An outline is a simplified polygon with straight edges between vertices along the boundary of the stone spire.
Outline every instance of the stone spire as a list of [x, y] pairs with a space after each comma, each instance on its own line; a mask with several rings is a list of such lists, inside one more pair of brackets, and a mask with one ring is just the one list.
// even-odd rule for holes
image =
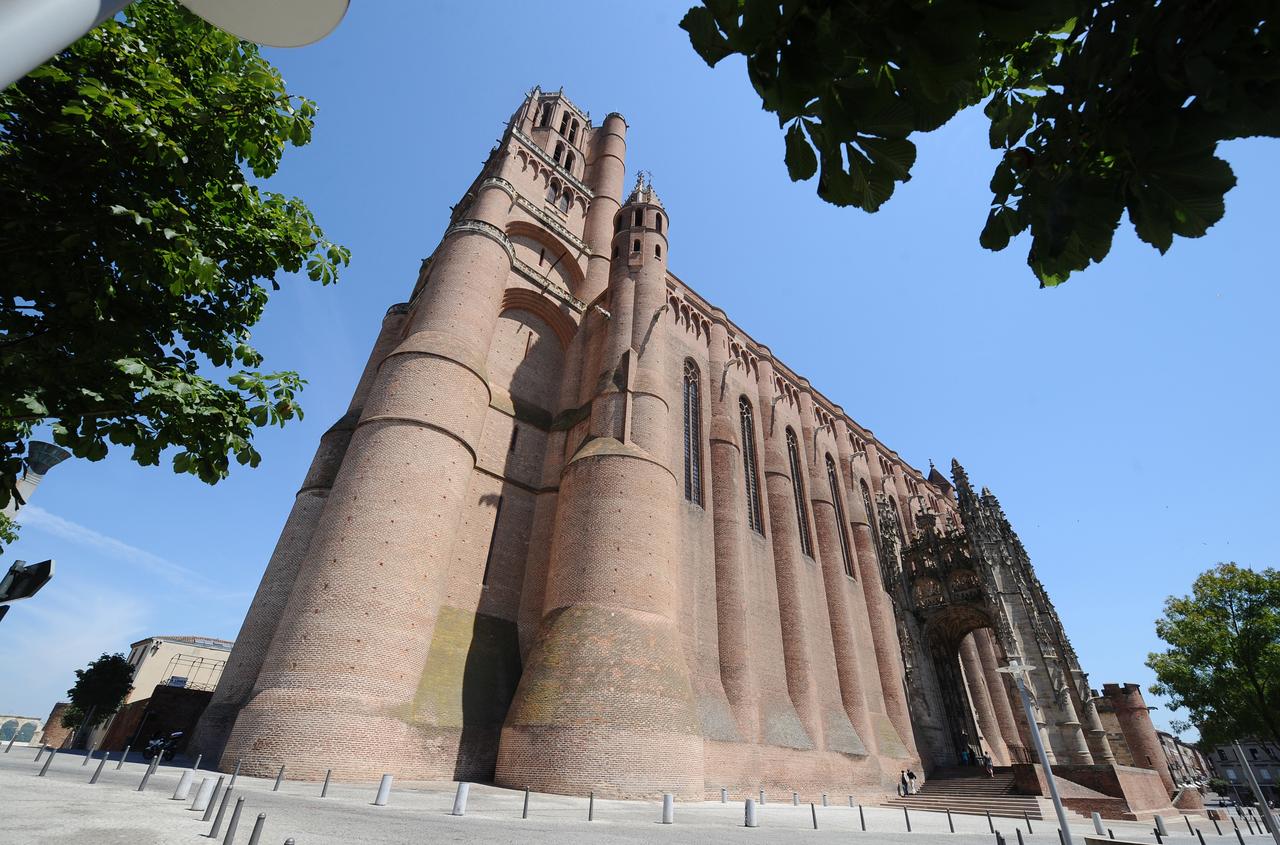
[[641, 170], [637, 172], [636, 182], [626, 201], [625, 205], [638, 204], [647, 204], [662, 208], [664, 207], [653, 186], [652, 175], [649, 171]]

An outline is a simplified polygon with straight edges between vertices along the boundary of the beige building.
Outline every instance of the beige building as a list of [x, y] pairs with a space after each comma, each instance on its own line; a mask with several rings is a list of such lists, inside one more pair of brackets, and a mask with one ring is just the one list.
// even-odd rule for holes
[[[1270, 803], [1274, 805], [1280, 803], [1280, 748], [1274, 743], [1252, 739], [1241, 739], [1239, 743], [1259, 785]], [[1218, 775], [1233, 786], [1228, 796], [1241, 800], [1252, 792], [1234, 745], [1220, 745], [1215, 747], [1209, 759]]]
[[[134, 667], [133, 686], [122, 705], [150, 698], [156, 686], [171, 686], [192, 689], [213, 690], [220, 679], [233, 642], [217, 638], [183, 635], [149, 637], [131, 644], [128, 661]], [[107, 734], [113, 720], [109, 720], [93, 731], [88, 743], [90, 747], [98, 745]]]

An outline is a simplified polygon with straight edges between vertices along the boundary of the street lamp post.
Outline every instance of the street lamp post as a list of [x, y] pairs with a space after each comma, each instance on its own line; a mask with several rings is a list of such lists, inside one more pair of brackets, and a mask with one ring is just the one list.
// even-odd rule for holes
[[[93, 28], [123, 10], [132, 0], [0, 0], [0, 90], [6, 88], [86, 34]], [[188, 9], [210, 23], [243, 39], [271, 46], [286, 47], [302, 46], [323, 38], [339, 23], [346, 12], [349, 0], [180, 0]]]
[[1239, 742], [1235, 741], [1233, 746], [1257, 801], [1260, 814], [1264, 816], [1268, 828], [1277, 844], [1280, 845], [1280, 832], [1275, 817], [1271, 811], [1269, 803], [1258, 782]]
[[1056, 787], [1056, 783], [1037, 725], [1030, 698], [1025, 685], [1025, 677], [1027, 673], [1034, 671], [1034, 667], [1022, 664], [1015, 656], [1007, 667], [996, 667], [998, 672], [1012, 675], [1018, 689], [1035, 750], [1044, 772], [1045, 778], [1059, 823], [1064, 845], [1074, 845], [1065, 810]]

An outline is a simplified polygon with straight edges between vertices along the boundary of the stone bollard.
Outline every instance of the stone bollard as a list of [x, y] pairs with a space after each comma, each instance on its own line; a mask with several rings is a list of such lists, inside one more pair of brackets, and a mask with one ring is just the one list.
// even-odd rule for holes
[[955, 833], [954, 823], [949, 806], [945, 811], [948, 823], [950, 833]]
[[721, 786], [720, 793], [720, 799], [722, 804], [727, 802], [727, 788]]
[[910, 821], [908, 808], [904, 806], [903, 809], [906, 826], [906, 830], [908, 833], [911, 832], [911, 825]]
[[848, 797], [848, 804], [849, 808], [853, 808], [855, 806], [854, 801], [854, 796], [850, 794]]
[[214, 791], [215, 782], [212, 777], [206, 777], [202, 781], [196, 792], [191, 805], [188, 809], [194, 811], [204, 811], [208, 806]]
[[376, 806], [384, 806], [387, 804], [391, 790], [393, 778], [392, 774], [383, 774], [381, 779], [373, 805]]
[[193, 776], [193, 770], [188, 769], [183, 771], [179, 781], [172, 796], [171, 800], [185, 800], [188, 796]]
[[38, 750], [37, 754], [32, 762], [39, 763], [44, 753], [48, 746], [43, 743]]
[[863, 807], [860, 803], [858, 807], [860, 823], [860, 827], [862, 831], [866, 832], [866, 826], [865, 817]]
[[131, 746], [128, 745], [127, 744], [118, 762], [117, 763], [116, 770], [120, 770], [122, 766], [125, 761], [130, 750]]
[[90, 785], [96, 784], [99, 779], [105, 765], [108, 755], [104, 753], [97, 766], [89, 782]]
[[90, 750], [89, 750], [82, 761], [81, 767], [86, 766], [89, 761], [97, 750], [97, 746], [95, 746]]
[[527, 819], [528, 817], [529, 799], [530, 791], [528, 787], [525, 787], [524, 791], [522, 813], [521, 819]]
[[765, 806], [765, 791], [762, 787], [759, 791], [759, 802], [760, 806]]
[[818, 823], [816, 813], [816, 807], [814, 803], [810, 802], [813, 829], [816, 830], [818, 829]]
[[285, 765], [281, 763], [272, 792], [278, 791], [284, 778]]
[[799, 806], [798, 792], [794, 791], [792, 793], [793, 802], [793, 806]]
[[744, 814], [744, 826], [748, 828], [757, 828], [758, 824], [756, 804], [752, 798], [745, 799]]
[[241, 767], [242, 759], [238, 759], [235, 766], [229, 783], [228, 784], [228, 788], [234, 788]]
[[326, 797], [330, 782], [332, 769], [327, 769], [320, 795], [320, 799]]
[[1154, 818], [1155, 827], [1158, 832], [1160, 837], [1168, 837], [1169, 833], [1165, 821], [1161, 815], [1155, 815]]
[[160, 755], [159, 754], [152, 760], [150, 765], [144, 773], [139, 785], [137, 791], [141, 792], [145, 790], [150, 778], [158, 767], [160, 759]]
[[259, 813], [249, 839], [248, 845], [259, 845], [260, 839], [266, 818], [266, 813]]
[[234, 845], [234, 841], [245, 798], [242, 796], [238, 797], [223, 841], [223, 845]]
[[[213, 820], [213, 825], [207, 837], [215, 840], [221, 827], [227, 806], [232, 795], [232, 790], [227, 789], [223, 794], [216, 813]], [[213, 808], [211, 803], [210, 808]]]
[[285, 845], [296, 845], [295, 840], [291, 837], [287, 839], [286, 840], [284, 844]]
[[450, 814], [454, 816], [464, 816], [466, 811], [466, 806], [469, 793], [469, 783], [461, 781], [458, 785], [452, 810]]
[[672, 793], [664, 793], [662, 801], [662, 807], [661, 824], [673, 824], [674, 820], [674, 801]]
[[1029, 814], [1024, 809], [1023, 813], [1024, 819], [1027, 829], [1028, 835], [1033, 833], [1031, 822], [1029, 818]]
[[1105, 829], [1099, 812], [1095, 811], [1091, 814], [1092, 823], [1094, 827], [1095, 833], [1100, 836], [1105, 834]]
[[828, 801], [828, 795], [824, 791], [821, 795], [821, 805], [825, 807], [829, 806]]
[[208, 801], [202, 821], [208, 821], [212, 818], [218, 804], [220, 795], [230, 794], [231, 790], [228, 788], [224, 794], [222, 790], [223, 777], [220, 776], [215, 784], [212, 794]]
[[592, 790], [589, 794], [589, 798], [588, 819], [589, 822], [594, 820], [594, 793]]
[[38, 774], [38, 777], [44, 777], [52, 762], [57, 753], [57, 749], [51, 749], [49, 754], [45, 759], [45, 761]]

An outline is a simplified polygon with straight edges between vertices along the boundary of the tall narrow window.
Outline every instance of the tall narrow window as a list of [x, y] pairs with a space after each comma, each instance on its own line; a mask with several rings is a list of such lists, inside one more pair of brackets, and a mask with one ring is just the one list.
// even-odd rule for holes
[[801, 469], [801, 464], [796, 436], [793, 430], [789, 426], [786, 430], [786, 439], [792, 482], [795, 507], [798, 524], [801, 549], [806, 556], [813, 557], [812, 545], [809, 529]]
[[684, 479], [685, 499], [699, 506], [703, 505], [702, 486], [701, 442], [701, 412], [700, 403], [699, 370], [693, 361], [686, 359], [684, 366], [683, 397], [684, 447]]
[[854, 572], [852, 555], [847, 534], [847, 525], [843, 508], [837, 467], [830, 454], [826, 454], [826, 468], [837, 524], [837, 531], [845, 572], [850, 577], [856, 577]]
[[570, 118], [567, 110], [560, 121], [559, 131], [561, 135], [567, 135]]
[[551, 125], [554, 108], [551, 103], [546, 103], [543, 107], [540, 123], [540, 128], [546, 128]]
[[575, 157], [572, 151], [566, 153], [564, 164], [564, 169], [571, 172], [575, 161]]
[[563, 212], [567, 212], [571, 206], [572, 198], [570, 191], [566, 188], [561, 195], [558, 204], [558, 208]]
[[644, 225], [643, 214], [644, 214], [643, 209], [639, 208], [634, 210], [633, 217], [633, 227], [641, 227]]
[[748, 519], [751, 529], [763, 535], [763, 523], [757, 469], [754, 435], [754, 426], [752, 406], [746, 397], [740, 397], [739, 401], [746, 496]]
[[575, 142], [579, 127], [579, 123], [575, 118], [571, 124], [568, 136], [568, 140], [571, 144]]
[[557, 142], [557, 143], [554, 149], [553, 159], [557, 164], [561, 164], [565, 151], [565, 146], [563, 142]]
[[656, 232], [661, 233], [663, 229], [663, 219], [661, 213], [657, 213], [655, 217]]

